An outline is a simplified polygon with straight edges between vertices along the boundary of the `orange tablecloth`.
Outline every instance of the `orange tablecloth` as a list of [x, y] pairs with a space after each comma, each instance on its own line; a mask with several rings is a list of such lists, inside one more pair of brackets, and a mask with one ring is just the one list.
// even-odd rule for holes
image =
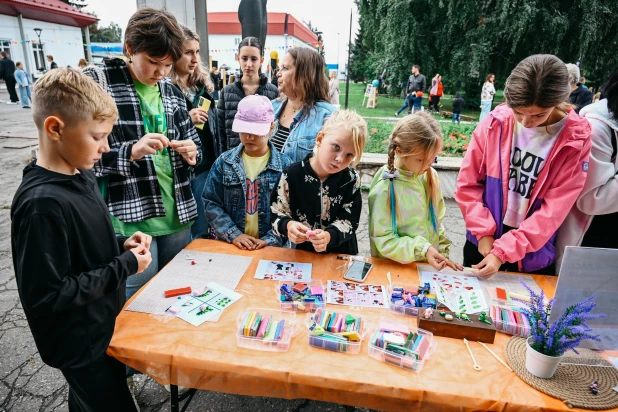
[[[282, 353], [257, 351], [236, 347], [236, 315], [250, 306], [279, 308], [272, 281], [253, 279], [259, 259], [269, 259], [313, 263], [312, 277], [323, 281], [340, 279], [344, 271], [336, 269], [343, 264], [335, 255], [320, 255], [296, 250], [270, 247], [254, 252], [241, 251], [234, 246], [218, 241], [196, 240], [187, 249], [255, 257], [236, 290], [245, 296], [227, 309], [217, 323], [206, 322], [197, 328], [179, 319], [125, 311], [119, 315], [108, 353], [128, 365], [152, 377], [161, 384], [171, 384], [235, 394], [276, 397], [289, 399], [304, 398], [382, 410], [429, 411], [451, 410], [534, 411], [551, 411], [567, 409], [563, 402], [536, 391], [499, 363], [477, 343], [471, 343], [472, 350], [483, 371], [475, 372], [464, 344], [461, 340], [437, 337], [437, 349], [418, 374], [376, 360], [368, 356], [367, 337], [363, 342], [360, 355], [350, 355], [313, 348], [308, 345], [308, 333], [304, 325], [304, 313], [298, 314], [301, 325], [289, 351]], [[387, 285], [386, 273], [390, 271], [394, 282], [419, 283], [415, 264], [401, 265], [388, 260], [373, 258], [374, 267], [365, 283]], [[374, 324], [383, 316], [410, 324], [414, 319], [393, 315], [386, 309], [363, 308], [360, 314]], [[548, 296], [552, 298], [557, 279], [553, 277], [533, 276]], [[510, 336], [497, 332], [495, 344], [489, 346], [505, 360], [503, 348]]]

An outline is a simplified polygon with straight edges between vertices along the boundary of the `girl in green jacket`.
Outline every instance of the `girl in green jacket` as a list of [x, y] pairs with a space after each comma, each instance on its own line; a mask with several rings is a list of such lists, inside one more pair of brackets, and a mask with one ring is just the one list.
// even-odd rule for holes
[[426, 261], [438, 271], [447, 266], [457, 270], [462, 270], [463, 266], [448, 259], [448, 249], [452, 242], [446, 237], [442, 222], [445, 215], [445, 206], [438, 180], [438, 173], [430, 167], [435, 157], [442, 148], [442, 136], [439, 126], [432, 116], [424, 112], [419, 112], [404, 118], [397, 123], [390, 138], [388, 153], [388, 164], [377, 173], [371, 185], [369, 196], [369, 231], [372, 256], [383, 257], [405, 264], [416, 261]]

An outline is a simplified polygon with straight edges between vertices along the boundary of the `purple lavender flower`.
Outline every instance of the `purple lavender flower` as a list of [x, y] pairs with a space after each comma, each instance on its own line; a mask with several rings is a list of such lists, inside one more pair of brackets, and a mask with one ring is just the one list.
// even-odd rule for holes
[[533, 339], [531, 346], [539, 352], [549, 356], [562, 356], [567, 350], [572, 350], [577, 353], [576, 348], [582, 341], [588, 339], [600, 341], [598, 335], [589, 334], [593, 330], [585, 323], [590, 320], [606, 316], [605, 314], [595, 314], [591, 313], [596, 306], [594, 294], [583, 301], [568, 307], [559, 319], [549, 325], [549, 318], [555, 300], [551, 299], [546, 305], [543, 290], [537, 295], [523, 280], [519, 280], [530, 294], [530, 303], [515, 299], [526, 306], [521, 309], [529, 322]]

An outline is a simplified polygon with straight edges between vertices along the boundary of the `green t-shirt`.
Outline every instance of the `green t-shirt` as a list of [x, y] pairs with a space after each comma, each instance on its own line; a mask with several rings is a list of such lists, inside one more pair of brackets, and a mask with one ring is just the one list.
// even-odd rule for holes
[[[112, 220], [115, 231], [125, 236], [129, 236], [138, 231], [154, 236], [162, 236], [178, 232], [191, 226], [192, 222], [183, 225], [180, 223], [174, 195], [174, 174], [171, 156], [166, 148], [151, 155], [160, 187], [162, 199], [166, 216], [147, 219], [141, 222], [131, 223], [125, 223], [112, 216]], [[158, 85], [148, 86], [134, 80], [134, 84], [139, 98], [145, 133], [155, 133], [166, 134], [167, 128], [166, 115]]]

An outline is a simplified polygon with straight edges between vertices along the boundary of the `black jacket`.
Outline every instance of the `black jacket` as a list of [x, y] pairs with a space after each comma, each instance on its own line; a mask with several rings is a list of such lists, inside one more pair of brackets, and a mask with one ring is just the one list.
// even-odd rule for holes
[[[238, 134], [232, 131], [232, 125], [237, 109], [239, 101], [245, 97], [245, 93], [240, 79], [233, 84], [226, 85], [220, 93], [217, 109], [218, 117], [219, 135], [223, 145], [222, 150], [224, 152], [239, 145], [240, 141]], [[260, 74], [260, 85], [255, 94], [266, 96], [269, 100], [273, 100], [279, 97], [279, 91], [277, 87], [268, 82], [268, 78], [264, 74]]]
[[9, 58], [8, 57], [0, 59], [0, 80], [5, 80], [9, 78], [14, 80], [15, 65], [13, 61]]
[[463, 107], [465, 102], [463, 98], [459, 97], [458, 97], [454, 99], [453, 104], [453, 112], [456, 113], [460, 113], [463, 111]]
[[[357, 237], [355, 233], [358, 228], [362, 206], [359, 175], [354, 169], [347, 168], [340, 172], [330, 175], [323, 183], [316, 175], [309, 162], [311, 154], [303, 160], [292, 164], [285, 168], [276, 187], [271, 195], [271, 220], [275, 234], [285, 239], [288, 237], [287, 225], [291, 219], [300, 222], [312, 229], [322, 229], [330, 233], [331, 239], [327, 247], [326, 253], [342, 253], [354, 255], [358, 253]], [[296, 245], [297, 249], [316, 251], [310, 241]]]
[[424, 93], [426, 86], [426, 80], [425, 76], [419, 73], [418, 75], [411, 74], [409, 77], [407, 87], [406, 89], [408, 94], [409, 93], [419, 91], [423, 91]]
[[[209, 171], [217, 157], [222, 153], [221, 148], [221, 143], [219, 137], [219, 129], [217, 123], [217, 111], [215, 101], [212, 96], [208, 93], [203, 85], [199, 84], [198, 87], [200, 90], [196, 95], [193, 102], [184, 94], [188, 112], [196, 107], [199, 102], [199, 97], [201, 96], [210, 101], [210, 106], [208, 112], [208, 119], [203, 128], [195, 128], [199, 137], [201, 142], [202, 162], [193, 169], [196, 176], [204, 172]], [[176, 85], [177, 88], [182, 92], [180, 88]]]
[[47, 364], [56, 368], [75, 368], [87, 366], [105, 353], [114, 331], [115, 321], [125, 302], [125, 279], [138, 270], [138, 261], [130, 251], [121, 252], [125, 239], [116, 237], [107, 208], [100, 194], [94, 174], [89, 170], [73, 176], [56, 173], [37, 166], [33, 162], [24, 169], [22, 181], [14, 197], [11, 209], [11, 239], [14, 267], [20, 299], [41, 358]]
[[578, 114], [582, 107], [584, 107], [592, 103], [593, 96], [592, 92], [588, 89], [583, 87], [579, 82], [576, 89], [571, 92], [569, 99], [570, 103], [576, 105], [575, 110]]
[[210, 73], [211, 80], [213, 83], [215, 92], [220, 90], [221, 78], [220, 74]]

